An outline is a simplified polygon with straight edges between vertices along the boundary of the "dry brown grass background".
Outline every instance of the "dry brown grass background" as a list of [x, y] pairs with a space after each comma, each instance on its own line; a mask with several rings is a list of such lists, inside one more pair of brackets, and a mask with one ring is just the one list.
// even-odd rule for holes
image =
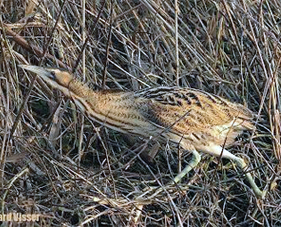
[[[178, 28], [176, 33], [175, 2], [154, 0], [134, 1], [85, 1], [85, 9], [82, 1], [60, 1], [56, 0], [30, 1], [11, 0], [0, 3], [0, 138], [1, 158], [0, 166], [1, 212], [36, 213], [42, 214], [40, 221], [31, 226], [239, 226], [281, 226], [280, 143], [280, 109], [281, 1], [265, 1], [238, 0], [228, 1], [179, 1]], [[189, 152], [178, 156], [181, 151], [173, 144], [160, 144], [121, 134], [89, 121], [72, 102], [55, 90], [51, 90], [44, 82], [18, 68], [17, 64], [30, 64], [75, 69], [75, 75], [92, 87], [119, 89], [130, 91], [151, 87], [180, 85], [198, 88], [244, 104], [257, 114], [256, 130], [238, 138], [231, 151], [237, 154], [245, 153], [250, 157], [249, 162], [257, 183], [262, 188], [271, 188], [264, 201], [258, 200], [251, 191], [242, 173], [230, 162], [205, 155], [199, 166], [176, 186], [165, 188], [165, 184], [176, 175], [179, 162], [184, 167], [190, 158]], [[158, 194], [146, 189], [151, 186], [164, 187], [164, 191]], [[154, 150], [159, 152], [152, 161], [147, 159], [145, 155]]]

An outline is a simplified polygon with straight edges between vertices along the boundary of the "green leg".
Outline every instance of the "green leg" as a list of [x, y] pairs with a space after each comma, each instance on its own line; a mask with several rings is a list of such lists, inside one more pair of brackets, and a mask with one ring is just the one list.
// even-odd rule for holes
[[[247, 166], [244, 160], [232, 154], [228, 151], [227, 150], [222, 148], [221, 146], [214, 145], [209, 147], [208, 151], [205, 151], [205, 154], [206, 153], [217, 156], [218, 157], [226, 158], [233, 161], [244, 171], [247, 167]], [[248, 171], [245, 175], [251, 186], [256, 196], [263, 199], [265, 196], [266, 195], [267, 191], [261, 191], [256, 184], [252, 176]]]
[[[265, 195], [266, 195], [266, 191], [261, 191], [257, 185], [256, 184], [253, 178], [249, 172], [245, 173], [246, 177], [252, 188], [257, 197], [264, 199]], [[244, 160], [235, 156], [236, 158], [234, 160], [241, 169], [244, 170], [247, 166]]]
[[169, 183], [173, 184], [171, 183], [177, 183], [185, 176], [194, 168], [197, 166], [201, 159], [201, 155], [195, 150], [192, 150], [193, 155], [192, 159], [188, 165], [174, 178], [172, 182]]

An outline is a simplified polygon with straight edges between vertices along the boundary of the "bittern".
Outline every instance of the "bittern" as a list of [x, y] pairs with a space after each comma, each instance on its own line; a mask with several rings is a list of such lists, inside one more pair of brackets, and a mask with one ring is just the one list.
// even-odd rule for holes
[[[122, 133], [130, 133], [145, 138], [158, 138], [172, 141], [179, 144], [184, 149], [193, 153], [192, 159], [188, 165], [175, 177], [173, 182], [177, 183], [191, 170], [199, 164], [201, 157], [200, 152], [204, 152], [215, 156], [233, 160], [243, 171], [247, 170], [247, 165], [244, 159], [236, 156], [224, 148], [232, 145], [236, 137], [244, 130], [249, 130], [253, 128], [252, 120], [253, 116], [252, 112], [241, 104], [233, 103], [221, 97], [199, 90], [191, 88], [163, 87], [148, 89], [137, 92], [114, 91], [110, 90], [96, 91], [91, 89], [86, 85], [78, 80], [69, 72], [54, 68], [49, 68], [27, 65], [20, 65], [24, 69], [36, 73], [51, 86], [59, 90], [72, 99], [79, 108], [92, 119], [97, 122]], [[264, 198], [266, 191], [261, 191], [255, 182], [251, 174], [247, 171], [245, 174], [253, 190], [257, 197]]]

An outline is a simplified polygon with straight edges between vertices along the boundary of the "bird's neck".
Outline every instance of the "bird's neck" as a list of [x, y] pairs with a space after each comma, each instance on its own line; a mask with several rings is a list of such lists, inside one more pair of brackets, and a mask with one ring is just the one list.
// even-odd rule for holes
[[[75, 103], [88, 117], [101, 124], [113, 129], [125, 133], [129, 133], [138, 134], [142, 133], [136, 130], [137, 126], [141, 124], [143, 128], [144, 127], [151, 128], [150, 123], [144, 122], [143, 117], [139, 110], [138, 111], [139, 100], [134, 98], [133, 93], [125, 92], [92, 90], [86, 85], [78, 81], [74, 81], [70, 83], [68, 88], [69, 92], [67, 95], [71, 97]], [[147, 130], [144, 130], [143, 137], [147, 137]]]
[[65, 95], [69, 96], [74, 99], [77, 98], [86, 99], [89, 97], [95, 97], [99, 95], [99, 92], [94, 90], [90, 88], [84, 83], [83, 83], [78, 80], [75, 79], [69, 82], [67, 89], [69, 91], [65, 92], [64, 91]]
[[86, 113], [93, 112], [93, 111], [98, 113], [105, 114], [110, 111], [114, 111], [114, 109], [122, 103], [124, 102], [124, 92], [115, 92], [104, 90], [94, 90], [90, 88], [85, 84], [77, 80], [72, 80], [69, 84], [67, 90], [63, 91], [67, 96], [71, 97], [76, 104], [77, 105]]

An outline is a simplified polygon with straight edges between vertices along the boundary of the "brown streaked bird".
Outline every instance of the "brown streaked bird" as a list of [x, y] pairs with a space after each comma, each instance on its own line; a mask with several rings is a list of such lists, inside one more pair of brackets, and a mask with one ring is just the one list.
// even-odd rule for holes
[[[232, 154], [223, 147], [231, 146], [235, 138], [244, 130], [249, 130], [253, 128], [251, 121], [253, 116], [251, 111], [242, 105], [230, 102], [218, 96], [206, 92], [191, 88], [163, 87], [148, 89], [137, 92], [118, 92], [109, 90], [103, 91], [94, 91], [74, 77], [71, 73], [59, 69], [49, 68], [27, 65], [20, 65], [21, 68], [35, 73], [53, 87], [63, 92], [66, 96], [71, 97], [78, 107], [92, 119], [97, 122], [122, 133], [131, 133], [144, 138], [158, 138], [167, 139], [180, 144], [182, 148], [193, 153], [192, 161], [174, 178], [173, 182], [177, 183], [191, 170], [199, 164], [201, 158], [200, 151], [206, 153], [219, 157], [230, 159], [236, 163], [242, 170], [246, 170], [247, 166], [244, 160]], [[245, 175], [257, 197], [261, 198], [265, 197], [266, 192], [259, 189], [250, 173], [246, 171]]]

